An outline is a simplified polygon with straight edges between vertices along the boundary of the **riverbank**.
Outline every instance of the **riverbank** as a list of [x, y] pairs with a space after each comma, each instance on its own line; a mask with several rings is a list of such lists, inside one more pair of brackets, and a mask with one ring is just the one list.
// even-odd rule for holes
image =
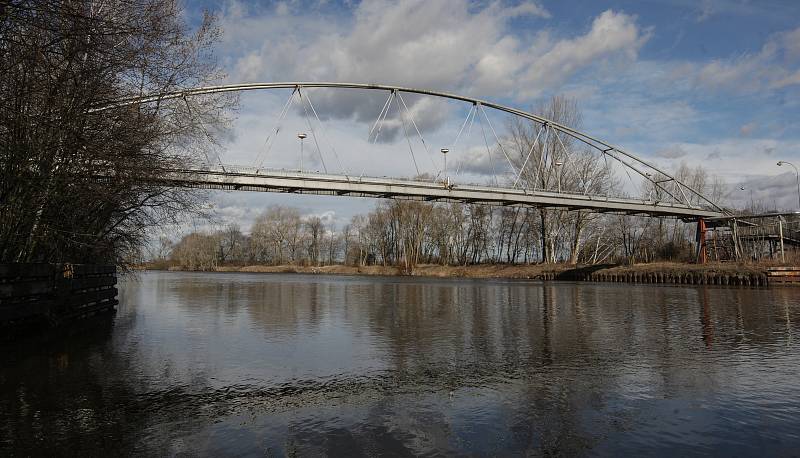
[[[321, 266], [298, 266], [294, 265], [272, 266], [255, 265], [245, 266], [221, 266], [214, 270], [220, 272], [282, 273], [383, 276], [405, 276], [451, 278], [531, 279], [546, 280], [615, 282], [658, 284], [690, 284], [766, 286], [771, 283], [767, 265], [759, 265], [728, 263], [691, 264], [662, 262], [632, 265], [614, 265], [610, 264], [579, 266], [560, 264], [448, 266], [434, 265], [418, 265], [410, 274], [397, 267], [389, 266], [347, 266], [343, 265]], [[187, 270], [172, 266], [169, 270]], [[152, 266], [142, 266], [143, 270]]]

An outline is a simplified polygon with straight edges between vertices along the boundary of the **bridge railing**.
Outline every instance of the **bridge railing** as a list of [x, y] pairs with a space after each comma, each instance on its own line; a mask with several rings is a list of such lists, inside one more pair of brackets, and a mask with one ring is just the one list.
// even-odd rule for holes
[[758, 225], [750, 226], [742, 226], [737, 228], [738, 232], [740, 238], [744, 238], [757, 239], [761, 238], [766, 239], [774, 239], [782, 237], [786, 243], [800, 243], [800, 221], [778, 221], [776, 219], [767, 222], [761, 221]]
[[557, 197], [569, 197], [582, 200], [602, 202], [616, 202], [621, 203], [634, 202], [647, 205], [681, 209], [701, 209], [714, 210], [709, 206], [692, 206], [681, 203], [669, 201], [659, 201], [648, 198], [644, 199], [622, 195], [616, 196], [582, 193], [568, 192], [558, 189], [543, 189], [517, 188], [501, 186], [491, 186], [475, 183], [459, 183], [448, 184], [441, 180], [437, 181], [422, 180], [411, 177], [407, 179], [363, 175], [357, 176], [328, 174], [298, 170], [245, 166], [225, 164], [217, 166], [209, 166], [202, 169], [179, 171], [183, 173], [211, 174], [225, 176], [280, 177], [290, 179], [299, 179], [329, 180], [338, 182], [387, 184], [401, 186], [447, 187], [454, 189], [495, 192], [524, 195], [535, 195]]
[[[540, 208], [558, 208], [571, 211], [590, 211], [594, 212], [681, 218], [687, 221], [703, 218], [719, 218], [725, 215], [714, 209], [700, 208], [672, 202], [663, 202], [632, 198], [599, 197], [588, 194], [575, 194], [484, 186], [464, 185], [453, 186], [434, 182], [362, 177], [357, 180], [339, 175], [329, 175], [305, 172], [291, 172], [285, 171], [251, 174], [218, 169], [207, 168], [203, 169], [165, 169], [156, 177], [152, 177], [153, 183], [171, 187], [307, 194], [444, 202], [476, 203], [489, 205], [518, 206]], [[95, 177], [101, 180], [114, 180], [111, 174]]]

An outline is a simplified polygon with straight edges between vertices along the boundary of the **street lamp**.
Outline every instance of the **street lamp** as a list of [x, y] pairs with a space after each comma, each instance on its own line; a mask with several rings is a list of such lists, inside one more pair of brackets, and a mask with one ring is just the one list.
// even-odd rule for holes
[[560, 167], [564, 164], [562, 161], [558, 161], [554, 163], [555, 166], [559, 168], [557, 174], [557, 176], [558, 192], [561, 193], [561, 171]]
[[299, 168], [301, 172], [303, 168], [303, 140], [308, 136], [304, 133], [298, 133], [297, 136], [300, 140], [300, 166]]
[[744, 185], [740, 186], [740, 191], [749, 191], [750, 203], [750, 210], [754, 215], [756, 211], [755, 207], [752, 187], [746, 187]]
[[785, 164], [792, 166], [794, 168], [796, 175], [797, 186], [798, 194], [798, 204], [800, 207], [800, 172], [798, 172], [798, 168], [793, 164], [791, 162], [785, 161], [778, 161], [776, 165], [781, 166]]
[[446, 160], [447, 154], [450, 150], [447, 148], [441, 148], [441, 153], [443, 154], [444, 166], [443, 172], [445, 177], [445, 181], [448, 186], [449, 184], [449, 178], [447, 175], [447, 164]]

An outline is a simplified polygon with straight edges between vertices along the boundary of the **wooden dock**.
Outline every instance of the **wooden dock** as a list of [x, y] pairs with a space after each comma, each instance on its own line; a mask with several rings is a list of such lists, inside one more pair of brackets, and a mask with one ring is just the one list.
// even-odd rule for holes
[[57, 325], [70, 320], [112, 309], [117, 303], [116, 266], [61, 264], [0, 264], [0, 334], [7, 327], [25, 323], [41, 322]]
[[775, 285], [786, 284], [796, 284], [800, 285], [800, 267], [771, 267], [766, 269], [766, 273], [770, 285], [777, 284]]

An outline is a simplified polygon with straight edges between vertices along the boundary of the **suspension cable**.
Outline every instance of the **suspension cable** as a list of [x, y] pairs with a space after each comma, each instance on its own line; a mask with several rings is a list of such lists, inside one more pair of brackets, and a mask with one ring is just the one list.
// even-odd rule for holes
[[298, 95], [300, 99], [304, 111], [305, 117], [306, 122], [310, 130], [319, 156], [324, 170], [326, 174], [328, 173], [327, 168], [321, 150], [316, 133], [312, 125], [306, 105], [302, 103], [304, 99], [300, 88], [298, 88]]
[[408, 132], [405, 119], [400, 105], [398, 102], [397, 107], [397, 112], [400, 117], [402, 126], [405, 138], [406, 138], [409, 149], [410, 154], [414, 165], [417, 177], [419, 177], [420, 173], [418, 165], [414, 154], [413, 149]]
[[369, 142], [373, 132], [377, 126], [389, 104], [394, 94], [394, 92], [390, 92], [389, 96], [383, 106], [375, 122], [371, 128], [368, 134], [368, 142]]
[[[374, 145], [377, 144], [378, 139], [382, 130], [383, 125], [388, 114], [391, 103], [395, 97], [395, 92], [391, 91], [389, 96], [386, 101], [377, 119], [372, 128], [368, 134], [368, 144], [370, 143]], [[364, 177], [363, 176], [366, 170], [367, 163], [365, 160], [360, 177]], [[375, 133], [374, 139], [371, 139], [373, 130]]]
[[478, 104], [483, 113], [490, 128], [500, 148], [507, 160], [513, 171], [516, 173], [517, 171], [509, 157], [492, 124], [482, 104]]
[[[211, 145], [216, 143], [211, 137], [205, 129], [202, 129], [204, 135]], [[188, 111], [191, 116], [193, 111], [185, 95], [184, 94], [183, 99]], [[226, 172], [225, 167], [221, 160], [219, 154], [216, 154], [217, 160], [223, 172]], [[202, 150], [207, 162], [210, 166], [212, 161], [210, 159], [206, 151]]]
[[674, 182], [676, 187], [680, 190], [686, 202], [686, 205], [690, 207], [692, 206], [690, 201], [683, 188], [682, 184], [678, 183], [677, 180], [673, 179], [673, 183]]
[[[326, 127], [322, 122], [315, 109], [313, 105], [308, 92], [306, 92], [306, 99], [313, 113], [316, 118], [322, 129], [322, 133], [329, 138]], [[334, 155], [341, 170], [344, 172], [345, 176], [349, 181], [350, 179], [348, 170], [344, 167], [340, 159], [335, 147], [331, 141], [331, 149]]]
[[382, 118], [379, 125], [374, 138], [372, 142], [373, 144], [377, 144], [380, 134], [388, 116], [391, 105], [395, 98], [395, 94], [393, 92], [387, 101], [387, 105]]
[[[475, 105], [471, 105], [466, 117], [459, 130], [454, 141], [451, 145], [450, 149], [455, 153], [455, 150], [461, 135], [471, 116]], [[456, 168], [456, 175], [457, 177], [460, 167], [460, 161]]]
[[[547, 152], [546, 151], [547, 145], [551, 135], [552, 128], [548, 128], [548, 124], [543, 124], [543, 128], [545, 132], [545, 137], [542, 143], [542, 154], [540, 154], [540, 160], [536, 175], [533, 183], [533, 187], [534, 193], [538, 186], [538, 181], [545, 164], [544, 163]], [[546, 181], [542, 187], [544, 188], [546, 184]]]
[[539, 129], [535, 138], [534, 142], [533, 142], [529, 151], [525, 159], [514, 183], [512, 188], [516, 188], [517, 185], [528, 161], [537, 144], [538, 140], [543, 129]]
[[256, 170], [260, 169], [267, 157], [282, 126], [281, 124], [286, 115], [293, 104], [295, 94], [299, 87], [295, 87], [283, 107], [276, 121], [276, 128], [274, 134], [268, 135], [264, 143], [265, 148], [257, 154], [254, 163]]
[[482, 134], [489, 158], [492, 169], [492, 175], [495, 181], [495, 184], [497, 187], [498, 183], [496, 172], [496, 170], [493, 159], [484, 127], [482, 122], [479, 117], [479, 122], [481, 129]]
[[403, 105], [423, 145], [434, 169], [437, 167], [434, 162], [427, 144], [424, 139], [414, 119], [414, 118], [402, 96], [402, 93], [398, 92], [397, 95], [399, 99]]
[[[561, 145], [565, 155], [565, 159], [561, 169], [559, 178], [559, 182], [561, 181], [561, 177], [563, 177], [563, 170], [567, 170], [567, 164], [570, 162], [571, 158], [570, 154], [565, 145], [565, 144], [559, 135], [556, 135], [557, 140]], [[584, 189], [586, 189], [585, 182], [579, 173], [578, 178], [584, 182]], [[583, 193], [586, 194], [586, 192]]]
[[[469, 124], [467, 128], [467, 132], [466, 137], [468, 138], [470, 137], [472, 128], [474, 124], [475, 118], [477, 114], [477, 109], [473, 110], [471, 110], [472, 116], [470, 120], [469, 119]], [[461, 167], [463, 161], [458, 161], [455, 176], [454, 178], [458, 178], [458, 177], [460, 173]]]
[[455, 148], [466, 125], [469, 120], [474, 108], [475, 108], [475, 104], [474, 104], [472, 105], [471, 105], [466, 117], [460, 128], [454, 141], [452, 144], [452, 148]]

